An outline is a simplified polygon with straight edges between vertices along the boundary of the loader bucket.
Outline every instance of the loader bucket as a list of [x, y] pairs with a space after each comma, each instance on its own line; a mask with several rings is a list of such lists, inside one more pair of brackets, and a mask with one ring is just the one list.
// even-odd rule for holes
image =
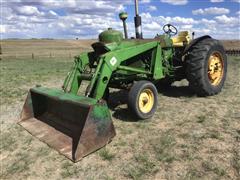
[[68, 158], [75, 162], [79, 160], [83, 157], [93, 152], [107, 144], [116, 135], [115, 131], [108, 108], [105, 102], [99, 102], [95, 99], [74, 95], [58, 90], [39, 87], [30, 89], [22, 111], [19, 123], [22, 126], [31, 134], [47, 144]]

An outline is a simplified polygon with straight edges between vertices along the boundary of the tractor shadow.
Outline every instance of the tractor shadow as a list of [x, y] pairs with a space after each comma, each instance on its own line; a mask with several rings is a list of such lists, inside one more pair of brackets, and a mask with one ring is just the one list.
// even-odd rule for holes
[[[108, 103], [108, 106], [113, 112], [112, 116], [117, 119], [122, 121], [131, 122], [135, 122], [139, 121], [137, 117], [135, 116], [134, 115], [128, 107], [127, 105], [128, 103], [128, 91], [126, 90], [122, 90], [118, 91], [110, 92]], [[159, 87], [157, 88], [159, 93], [165, 96], [170, 97], [186, 97], [190, 98], [191, 97], [196, 96], [196, 95], [189, 86], [177, 86], [171, 85], [173, 86], [165, 87]]]
[[118, 91], [110, 92], [108, 103], [108, 106], [113, 112], [112, 116], [117, 119], [122, 121], [131, 122], [135, 122], [139, 120], [133, 115], [133, 114], [130, 110], [127, 105], [128, 99], [128, 91], [124, 90], [122, 90]]
[[170, 97], [191, 97], [196, 96], [195, 92], [188, 86], [177, 86], [173, 85], [168, 87], [161, 86], [163, 87], [157, 87], [158, 91], [158, 93], [160, 93], [165, 96]]

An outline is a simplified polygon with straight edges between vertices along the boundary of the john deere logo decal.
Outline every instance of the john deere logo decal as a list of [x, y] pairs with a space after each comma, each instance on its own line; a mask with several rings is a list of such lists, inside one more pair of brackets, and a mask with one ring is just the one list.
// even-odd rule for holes
[[113, 67], [117, 62], [117, 59], [114, 57], [112, 57], [110, 61], [110, 63]]

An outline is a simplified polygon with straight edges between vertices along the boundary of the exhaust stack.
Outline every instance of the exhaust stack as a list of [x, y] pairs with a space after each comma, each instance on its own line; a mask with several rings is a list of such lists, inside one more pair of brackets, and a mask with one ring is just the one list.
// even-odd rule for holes
[[141, 18], [141, 16], [139, 16], [138, 9], [138, 0], [135, 0], [135, 14], [136, 16], [134, 17], [135, 27], [136, 37], [137, 39], [141, 39], [143, 38], [142, 33]]
[[124, 31], [125, 39], [128, 39], [127, 28], [126, 24], [126, 20], [128, 16], [129, 15], [125, 12], [121, 12], [119, 15], [119, 18], [123, 21], [123, 25]]

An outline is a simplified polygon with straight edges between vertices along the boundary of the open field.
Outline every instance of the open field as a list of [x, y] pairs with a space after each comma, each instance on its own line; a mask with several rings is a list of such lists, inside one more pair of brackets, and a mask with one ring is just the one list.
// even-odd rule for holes
[[225, 49], [230, 50], [228, 49], [240, 50], [240, 41], [238, 40], [223, 40], [222, 42], [225, 47]]
[[[151, 120], [136, 121], [128, 110], [126, 103], [127, 92], [123, 91], [118, 92], [111, 90], [109, 105], [117, 135], [112, 142], [102, 149], [86, 157], [78, 163], [73, 163], [32, 136], [16, 123], [29, 88], [39, 84], [50, 87], [61, 87], [63, 80], [72, 64], [72, 59], [68, 57], [36, 58], [17, 58], [13, 57], [0, 60], [0, 97], [0, 122], [1, 126], [0, 137], [0, 154], [1, 170], [0, 179], [109, 179], [225, 179], [240, 179], [240, 69], [240, 57], [228, 57], [229, 66], [226, 83], [222, 92], [215, 96], [204, 98], [197, 97], [188, 87], [186, 81], [175, 82], [170, 89], [159, 89], [159, 100], [158, 111]], [[79, 45], [79, 52], [89, 48], [87, 41], [83, 50]], [[71, 54], [79, 53], [77, 49]]]
[[71, 58], [76, 55], [83, 51], [89, 50], [90, 46], [95, 40], [2, 40], [1, 42], [0, 40], [2, 47], [2, 59], [22, 59], [26, 58], [28, 59], [32, 58], [36, 59], [43, 58]]
[[[1, 54], [2, 59], [31, 59], [54, 58], [61, 58], [70, 59], [74, 56], [79, 54], [79, 52], [85, 51], [90, 49], [90, 45], [97, 40], [38, 40], [34, 39], [32, 40], [4, 40], [0, 41], [2, 48], [2, 56]], [[238, 40], [223, 40], [222, 42], [224, 45], [226, 50], [240, 50], [240, 41]]]

